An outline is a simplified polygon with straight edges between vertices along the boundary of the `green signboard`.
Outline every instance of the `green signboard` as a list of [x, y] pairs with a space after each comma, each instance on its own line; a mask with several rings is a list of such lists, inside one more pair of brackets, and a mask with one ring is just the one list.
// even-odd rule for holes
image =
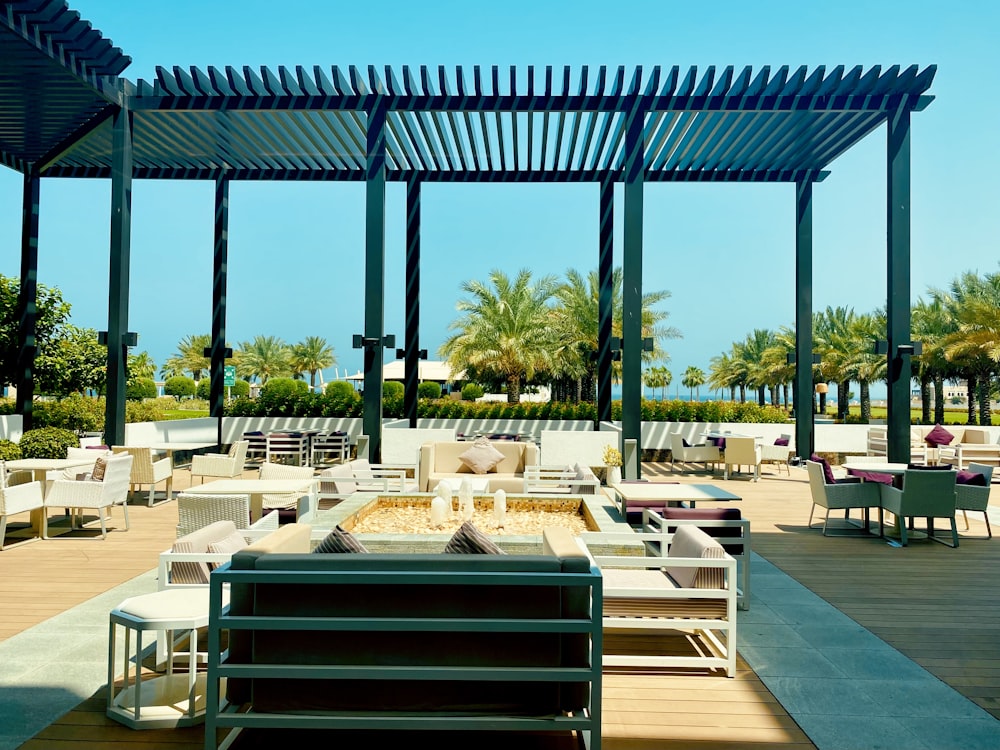
[[232, 365], [228, 365], [224, 367], [224, 386], [231, 387], [235, 385], [236, 379], [236, 367]]

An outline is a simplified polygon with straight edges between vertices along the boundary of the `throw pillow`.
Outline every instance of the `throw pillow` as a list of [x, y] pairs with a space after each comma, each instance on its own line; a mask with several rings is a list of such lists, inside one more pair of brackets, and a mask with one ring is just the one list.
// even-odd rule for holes
[[485, 474], [494, 469], [503, 459], [504, 455], [491, 444], [487, 438], [476, 438], [471, 447], [459, 456], [461, 462], [476, 474]]
[[682, 446], [686, 448], [688, 447], [692, 447], [690, 443], [684, 438], [682, 436]]
[[984, 474], [965, 470], [957, 471], [956, 480], [956, 484], [962, 484], [987, 487], [986, 478]]
[[789, 438], [783, 437], [779, 437], [774, 440], [774, 445], [779, 446], [788, 446], [790, 441], [789, 442]]
[[91, 479], [94, 481], [103, 481], [105, 474], [107, 463], [106, 458], [100, 457], [96, 459], [94, 467], [91, 473]]
[[451, 538], [444, 549], [444, 553], [457, 554], [507, 554], [471, 523], [467, 521], [463, 523]]
[[954, 439], [954, 435], [948, 431], [939, 424], [936, 424], [932, 430], [925, 436], [925, 442], [931, 447], [936, 447], [949, 445]]
[[355, 536], [338, 525], [325, 537], [312, 552], [322, 554], [341, 553], [367, 553], [368, 551], [359, 540]]
[[[208, 553], [216, 553], [233, 554], [243, 549], [248, 546], [245, 537], [236, 530], [224, 538], [208, 544], [207, 549]], [[215, 567], [217, 565], [212, 563], [211, 567]]]
[[836, 479], [830, 466], [828, 461], [817, 454], [813, 453], [809, 460], [820, 464], [823, 468], [825, 480], [826, 484], [836, 484]]

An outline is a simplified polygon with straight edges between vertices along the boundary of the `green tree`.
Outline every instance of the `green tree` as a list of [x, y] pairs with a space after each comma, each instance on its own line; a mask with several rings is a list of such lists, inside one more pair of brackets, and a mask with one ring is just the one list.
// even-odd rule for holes
[[291, 368], [295, 374], [308, 372], [310, 376], [310, 387], [313, 391], [317, 385], [316, 381], [318, 373], [322, 370], [337, 364], [337, 359], [334, 354], [333, 348], [329, 346], [326, 340], [317, 336], [309, 336], [299, 343], [291, 346]]
[[690, 389], [692, 397], [688, 400], [694, 401], [694, 397], [701, 385], [705, 384], [705, 374], [701, 369], [695, 366], [688, 366], [685, 371], [681, 382], [683, 386]]
[[161, 370], [161, 377], [191, 373], [192, 378], [197, 382], [201, 379], [202, 373], [210, 370], [211, 362], [210, 357], [205, 356], [203, 351], [211, 345], [211, 336], [207, 334], [186, 335], [178, 344], [177, 352], [166, 360]]
[[258, 335], [251, 341], [242, 343], [235, 359], [237, 371], [241, 376], [251, 380], [258, 378], [263, 385], [272, 377], [286, 377], [292, 374], [291, 359], [291, 353], [287, 344], [280, 337]]
[[39, 390], [50, 395], [63, 396], [73, 393], [83, 393], [89, 389], [102, 392], [105, 386], [107, 367], [107, 348], [97, 342], [97, 331], [66, 324], [62, 328], [60, 337], [41, 350], [36, 357], [36, 383]]
[[923, 423], [931, 423], [929, 385], [933, 385], [934, 397], [934, 406], [933, 423], [943, 424], [945, 407], [944, 382], [957, 374], [956, 369], [946, 356], [944, 342], [947, 336], [957, 330], [957, 324], [940, 298], [932, 298], [928, 300], [919, 299], [912, 309], [911, 318], [911, 327], [914, 340], [922, 342], [923, 352], [916, 359], [918, 377], [921, 385]]
[[190, 397], [196, 395], [197, 384], [195, 380], [189, 377], [181, 375], [177, 375], [167, 378], [164, 384], [164, 393], [169, 396], [173, 396], [179, 398]]
[[[0, 385], [15, 384], [17, 380], [17, 364], [19, 348], [18, 333], [19, 322], [17, 305], [20, 283], [19, 279], [0, 275]], [[36, 290], [36, 322], [35, 341], [37, 349], [35, 367], [36, 379], [43, 374], [39, 368], [38, 356], [49, 354], [48, 349], [62, 337], [64, 324], [69, 320], [71, 306], [63, 300], [60, 289], [38, 284]]]
[[666, 367], [660, 366], [655, 366], [647, 369], [644, 374], [644, 381], [645, 385], [655, 391], [656, 387], [660, 389], [661, 401], [665, 396], [666, 388], [672, 383], [672, 373]]
[[448, 361], [454, 373], [472, 368], [477, 372], [490, 372], [506, 381], [508, 403], [519, 403], [522, 386], [539, 371], [550, 369], [556, 341], [552, 330], [549, 303], [557, 286], [554, 277], [546, 276], [533, 283], [530, 270], [522, 269], [512, 281], [500, 270], [491, 271], [489, 283], [466, 281], [461, 288], [472, 299], [460, 299], [455, 308], [463, 315], [449, 326], [454, 333], [445, 340], [439, 351]]

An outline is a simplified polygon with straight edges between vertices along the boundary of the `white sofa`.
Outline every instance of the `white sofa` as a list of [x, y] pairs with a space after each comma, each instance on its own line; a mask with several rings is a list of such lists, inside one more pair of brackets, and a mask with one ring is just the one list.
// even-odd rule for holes
[[475, 444], [470, 441], [429, 442], [421, 446], [418, 475], [421, 492], [432, 492], [442, 479], [454, 480], [456, 488], [462, 479], [479, 477], [488, 479], [488, 491], [493, 492], [501, 488], [508, 492], [523, 492], [524, 471], [526, 466], [537, 466], [539, 462], [539, 447], [532, 442], [509, 441], [489, 441], [491, 445], [504, 455], [500, 463], [485, 475], [478, 475], [462, 462], [460, 457]]

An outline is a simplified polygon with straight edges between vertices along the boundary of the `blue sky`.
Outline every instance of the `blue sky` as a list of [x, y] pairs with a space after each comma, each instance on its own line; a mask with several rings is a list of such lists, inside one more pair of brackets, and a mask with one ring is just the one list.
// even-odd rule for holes
[[[931, 107], [912, 118], [912, 294], [915, 299], [967, 270], [998, 271], [1000, 149], [995, 136], [1000, 114], [995, 73], [1000, 67], [1000, 5], [988, 0], [895, 3], [717, 2], [546, 3], [381, 2], [377, 5], [320, 1], [121, 3], [116, 0], [77, 0], [70, 5], [134, 59], [126, 78], [153, 78], [156, 66], [479, 65], [737, 66], [938, 65]], [[683, 338], [667, 344], [675, 382], [688, 365], [703, 367], [753, 329], [794, 324], [794, 213], [792, 185], [648, 185], [645, 190], [645, 288], [672, 292], [665, 306]], [[262, 333], [293, 342], [318, 334], [333, 344], [341, 375], [359, 370], [362, 356], [351, 348], [351, 334], [363, 332], [364, 185], [240, 183], [231, 186], [228, 339], [233, 346]], [[434, 354], [447, 333], [464, 280], [486, 279], [491, 269], [562, 275], [571, 267], [590, 271], [597, 260], [597, 186], [584, 185], [427, 185], [423, 193], [421, 344]], [[213, 188], [209, 182], [136, 181], [133, 192], [130, 326], [159, 367], [183, 336], [210, 330]], [[881, 128], [830, 166], [832, 175], [814, 189], [815, 309], [843, 305], [865, 313], [885, 304], [885, 131]], [[110, 182], [98, 180], [42, 180], [39, 281], [63, 289], [76, 325], [106, 329]], [[390, 183], [387, 190], [386, 328], [401, 344], [403, 333], [404, 187]], [[21, 176], [0, 168], [0, 274], [19, 274]]]

